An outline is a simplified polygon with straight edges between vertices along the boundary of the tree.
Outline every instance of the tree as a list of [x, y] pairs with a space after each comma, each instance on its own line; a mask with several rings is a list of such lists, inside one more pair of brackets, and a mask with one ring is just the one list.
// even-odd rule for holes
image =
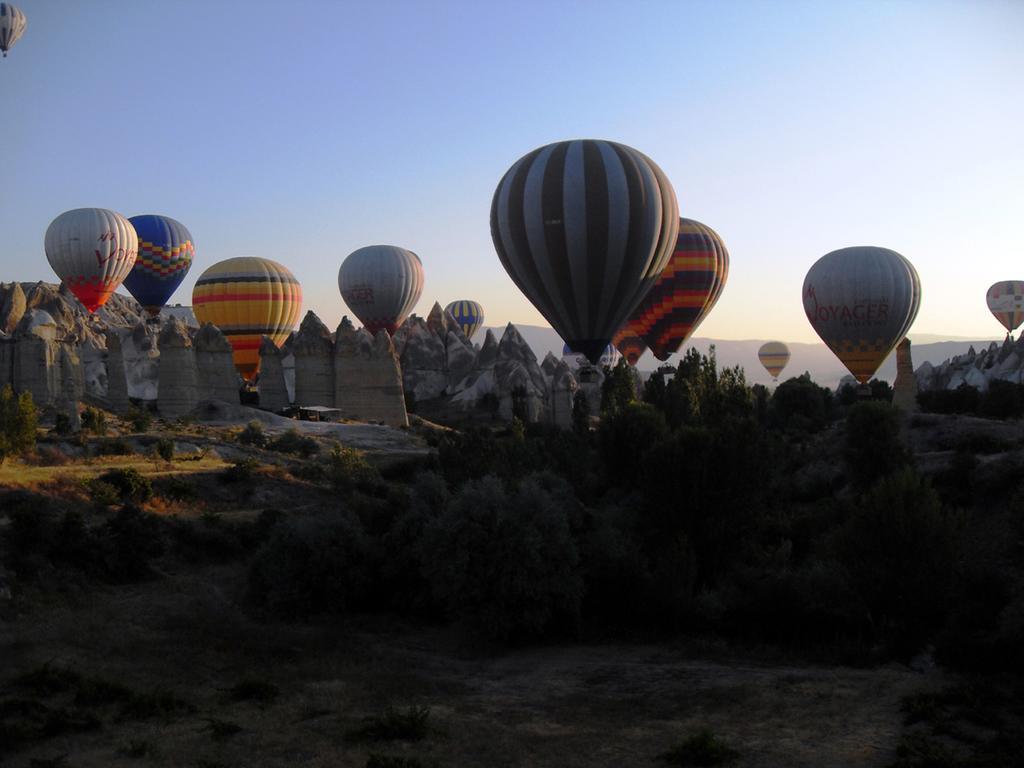
[[617, 414], [636, 401], [636, 389], [632, 369], [623, 357], [613, 369], [605, 368], [605, 377], [602, 383], [600, 408], [602, 417]]
[[0, 463], [4, 462], [8, 455], [17, 455], [33, 448], [36, 440], [37, 411], [30, 393], [26, 391], [17, 396], [8, 384], [0, 393]]
[[881, 478], [892, 474], [910, 464], [912, 458], [901, 440], [898, 411], [890, 404], [881, 400], [867, 400], [855, 404], [850, 410], [847, 418], [844, 456], [850, 477], [854, 484], [863, 489], [868, 488]]

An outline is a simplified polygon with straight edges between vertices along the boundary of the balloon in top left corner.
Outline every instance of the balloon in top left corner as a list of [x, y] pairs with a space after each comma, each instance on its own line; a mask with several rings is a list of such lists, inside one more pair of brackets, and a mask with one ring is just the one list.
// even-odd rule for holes
[[54, 271], [91, 314], [104, 305], [133, 267], [137, 258], [138, 240], [136, 231], [127, 218], [111, 210], [94, 208], [83, 208], [66, 211], [53, 220], [46, 231], [44, 245], [47, 258]]
[[23, 34], [27, 26], [27, 21], [23, 12], [12, 4], [0, 1], [0, 48], [3, 58], [6, 58], [9, 50]]

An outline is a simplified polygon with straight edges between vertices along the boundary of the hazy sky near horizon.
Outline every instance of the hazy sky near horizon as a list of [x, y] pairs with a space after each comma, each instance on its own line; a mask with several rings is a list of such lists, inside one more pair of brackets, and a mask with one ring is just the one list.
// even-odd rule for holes
[[484, 305], [488, 324], [545, 322], [505, 274], [490, 243], [489, 208], [497, 181], [513, 162], [536, 146], [568, 138], [606, 138], [632, 145], [652, 157], [673, 181], [682, 215], [704, 221], [722, 235], [732, 256], [729, 279], [719, 304], [697, 332], [702, 337], [817, 340], [803, 313], [799, 292], [806, 271], [820, 255], [843, 246], [869, 244], [893, 248], [911, 259], [921, 275], [924, 299], [910, 337], [917, 333], [1002, 338], [983, 298], [991, 282], [1024, 277], [1024, 2], [919, 0], [667, 2], [378, 2], [182, 0], [16, 0], [29, 26], [0, 68], [0, 280], [55, 280], [42, 248], [48, 222], [67, 208], [109, 207], [124, 214], [163, 213], [187, 224], [197, 245], [197, 261], [171, 302], [191, 303], [191, 287], [206, 266], [234, 255], [260, 255], [287, 264], [303, 285], [305, 301], [332, 328], [347, 311], [337, 291], [337, 269], [347, 253], [374, 242], [401, 245], [421, 255], [427, 282], [417, 313], [426, 314], [433, 302], [474, 297]]

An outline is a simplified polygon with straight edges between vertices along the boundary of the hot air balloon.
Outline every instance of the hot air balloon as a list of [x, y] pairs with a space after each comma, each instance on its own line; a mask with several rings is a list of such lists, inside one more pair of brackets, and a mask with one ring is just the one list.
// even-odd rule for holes
[[607, 141], [575, 140], [546, 145], [524, 156], [505, 173], [494, 194], [491, 211], [491, 234], [498, 256], [511, 279], [569, 345], [596, 364], [609, 342], [650, 289], [668, 262], [678, 231], [678, 208], [673, 188], [657, 164], [633, 148]]
[[460, 326], [467, 339], [471, 339], [473, 335], [483, 323], [484, 315], [482, 306], [477, 302], [470, 300], [458, 300], [447, 305], [445, 310], [453, 316]]
[[894, 347], [903, 339], [916, 317], [921, 295], [920, 280], [910, 261], [890, 249], [864, 246], [841, 249], [822, 256], [808, 271], [803, 287], [803, 302], [807, 317], [817, 333], [860, 383], [866, 384]]
[[[609, 344], [602, 353], [596, 365], [603, 367], [614, 368], [622, 357], [622, 355], [613, 345]], [[579, 352], [571, 349], [568, 344], [563, 344], [562, 358], [572, 369], [576, 369], [580, 368], [580, 362], [586, 358]]]
[[193, 290], [193, 308], [196, 318], [202, 323], [211, 322], [225, 334], [233, 349], [233, 360], [238, 371], [248, 380], [252, 380], [259, 368], [259, 348], [262, 336], [267, 335], [278, 347], [286, 340], [296, 323], [301, 310], [302, 292], [300, 284], [287, 268], [272, 260], [254, 257], [235, 257], [218, 262], [207, 269], [199, 278]]
[[344, 301], [372, 335], [383, 329], [392, 335], [409, 314], [419, 299], [424, 285], [424, 273], [421, 261], [416, 254], [403, 248], [387, 245], [375, 245], [361, 248], [353, 252], [343, 261], [338, 274], [338, 286]]
[[997, 320], [1011, 333], [1024, 322], [1024, 281], [999, 281], [992, 285], [985, 294], [988, 307]]
[[635, 367], [639, 359], [647, 349], [647, 345], [641, 338], [631, 331], [628, 325], [618, 331], [612, 339], [612, 344], [625, 358], [628, 364]]
[[758, 349], [758, 359], [773, 379], [777, 381], [779, 375], [789, 362], [790, 356], [790, 351], [785, 343], [776, 341], [772, 341], [764, 344]]
[[714, 306], [721, 294], [728, 276], [729, 260], [725, 246], [718, 234], [702, 223], [688, 219], [681, 219], [676, 245], [668, 264], [653, 287], [634, 312], [626, 326], [627, 330], [643, 339], [657, 359], [664, 361], [688, 339]]
[[140, 215], [129, 219], [138, 234], [138, 255], [134, 266], [124, 280], [124, 286], [151, 316], [156, 316], [185, 277], [193, 261], [195, 250], [190, 233], [181, 223], [169, 217], [157, 215]]
[[127, 218], [111, 210], [94, 208], [83, 208], [68, 211], [55, 218], [46, 231], [44, 241], [46, 256], [53, 270], [91, 314], [106, 302], [132, 268], [136, 258], [138, 243], [136, 232]]
[[9, 50], [23, 34], [27, 26], [27, 21], [23, 12], [12, 4], [0, 1], [0, 51], [5, 59]]

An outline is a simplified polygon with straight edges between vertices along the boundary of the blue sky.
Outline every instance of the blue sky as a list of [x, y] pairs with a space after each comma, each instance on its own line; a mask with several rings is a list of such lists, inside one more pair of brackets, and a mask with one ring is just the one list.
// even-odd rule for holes
[[488, 215], [493, 189], [508, 166], [536, 145], [573, 137], [607, 138], [633, 145], [660, 164], [674, 184], [682, 212], [719, 230], [730, 249], [732, 268], [720, 303], [698, 331], [700, 336], [816, 341], [801, 309], [800, 290], [805, 271], [824, 252], [849, 245], [872, 244], [897, 249], [917, 265], [924, 295], [914, 332], [997, 338], [1002, 332], [985, 307], [984, 291], [995, 280], [1024, 278], [1024, 3], [1011, 1], [829, 2], [295, 2], [20, 0], [29, 28], [0, 68], [0, 279], [54, 280], [42, 249], [44, 229], [57, 214], [73, 207], [110, 207], [124, 214], [165, 213], [188, 225], [197, 244], [197, 263], [172, 301], [190, 303], [192, 284], [206, 266], [237, 254], [267, 256], [288, 265], [303, 284], [307, 305], [333, 326], [346, 310], [336, 289], [336, 270], [347, 253], [370, 243], [393, 243], [419, 253], [427, 271], [421, 314], [436, 300], [475, 298], [485, 306], [488, 324], [544, 322], [504, 273], [490, 242]]

